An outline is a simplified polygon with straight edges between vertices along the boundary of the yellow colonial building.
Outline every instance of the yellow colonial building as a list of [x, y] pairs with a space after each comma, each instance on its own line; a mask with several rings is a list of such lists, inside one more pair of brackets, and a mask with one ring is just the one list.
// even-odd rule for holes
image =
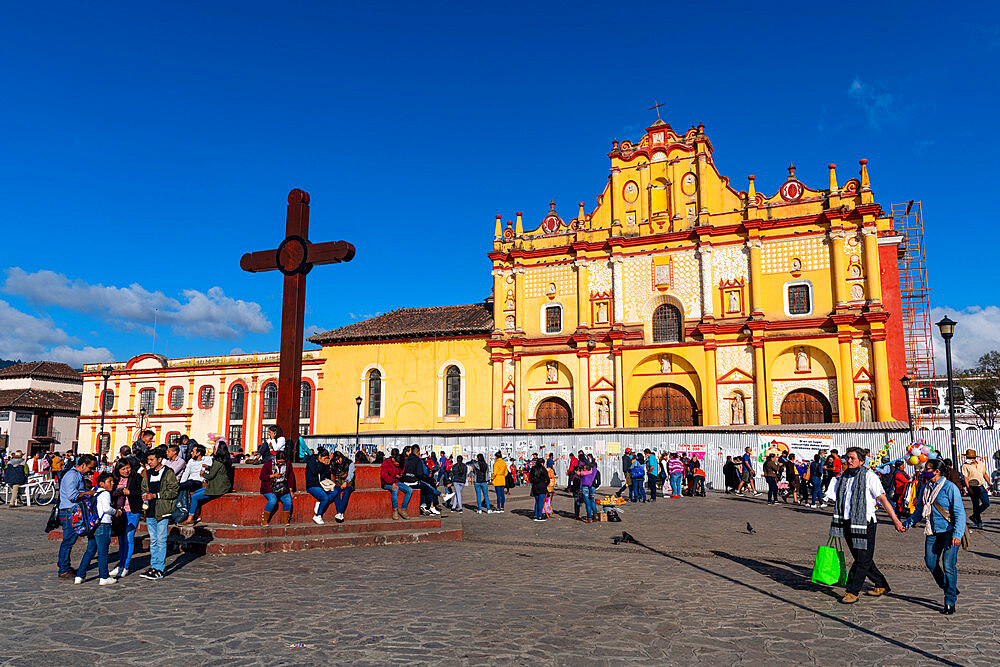
[[[859, 177], [840, 183], [832, 163], [826, 188], [813, 188], [798, 180], [793, 166], [770, 186], [774, 194], [759, 193], [754, 175], [739, 190], [717, 170], [703, 125], [678, 133], [658, 119], [637, 142], [613, 143], [608, 174], [591, 212], [581, 202], [575, 216], [566, 220], [551, 203], [549, 213], [530, 230], [519, 213], [505, 225], [497, 215], [492, 246], [492, 298], [479, 304], [403, 309], [310, 337], [321, 349], [303, 354], [302, 433], [331, 434], [438, 430], [697, 427], [906, 420], [906, 402], [899, 380], [905, 373], [898, 259], [901, 239], [883, 208], [874, 201], [865, 160], [860, 161]], [[132, 441], [141, 425], [154, 428], [159, 442], [184, 433], [203, 440], [211, 432], [227, 437], [234, 449], [255, 450], [276, 408], [277, 354], [167, 360], [153, 354], [112, 365], [104, 397], [105, 429], [116, 446]], [[84, 407], [79, 430], [80, 450], [95, 449], [101, 427], [102, 367], [84, 367]]]
[[497, 215], [492, 252], [493, 297], [483, 304], [400, 310], [311, 337], [321, 347], [323, 385], [316, 425], [318, 433], [352, 433], [359, 418], [363, 431], [710, 426], [903, 420], [906, 416], [905, 397], [898, 381], [905, 373], [897, 257], [901, 239], [872, 193], [865, 160], [860, 160], [860, 177], [840, 182], [831, 163], [827, 188], [815, 189], [797, 180], [793, 165], [773, 195], [758, 192], [753, 175], [739, 191], [717, 170], [703, 125], [679, 134], [659, 119], [637, 142], [614, 142], [606, 181], [591, 213], [581, 201], [576, 217], [566, 220], [554, 206], [535, 228], [526, 230], [520, 213], [505, 225]]

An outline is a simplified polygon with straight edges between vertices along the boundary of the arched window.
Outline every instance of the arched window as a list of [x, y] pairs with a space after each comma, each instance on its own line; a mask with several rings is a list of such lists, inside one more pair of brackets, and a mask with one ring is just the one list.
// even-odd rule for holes
[[272, 420], [276, 419], [277, 409], [277, 396], [278, 392], [276, 383], [270, 382], [264, 386], [263, 393], [262, 419], [267, 420]]
[[445, 385], [445, 416], [458, 416], [461, 412], [461, 373], [457, 366], [452, 365], [446, 370]]
[[243, 424], [245, 400], [245, 388], [240, 384], [234, 384], [230, 390], [228, 434], [229, 438], [228, 444], [231, 451], [242, 451], [243, 447]]
[[680, 342], [683, 338], [683, 333], [682, 329], [683, 323], [679, 310], [674, 306], [670, 304], [662, 304], [654, 311], [652, 321], [652, 332], [653, 342]]
[[155, 390], [150, 388], [141, 390], [139, 394], [140, 402], [140, 410], [145, 410], [145, 414], [149, 415], [153, 413], [155, 406]]
[[307, 382], [303, 381], [301, 384], [300, 401], [300, 420], [309, 420], [311, 417], [311, 406], [312, 390], [311, 385]]
[[368, 417], [378, 417], [381, 415], [382, 393], [382, 387], [381, 374], [378, 369], [374, 369], [369, 373], [368, 380], [368, 406], [367, 413]]
[[214, 407], [214, 387], [206, 385], [201, 388], [199, 394], [199, 407], [205, 409]]
[[180, 410], [183, 406], [183, 388], [179, 386], [175, 386], [170, 389], [168, 400], [170, 409], [175, 410]]
[[103, 392], [103, 409], [105, 412], [109, 412], [113, 410], [114, 406], [115, 395], [113, 390], [108, 389]]
[[232, 387], [230, 391], [230, 410], [229, 415], [230, 421], [242, 420], [244, 413], [244, 407], [245, 391], [242, 385], [237, 384]]

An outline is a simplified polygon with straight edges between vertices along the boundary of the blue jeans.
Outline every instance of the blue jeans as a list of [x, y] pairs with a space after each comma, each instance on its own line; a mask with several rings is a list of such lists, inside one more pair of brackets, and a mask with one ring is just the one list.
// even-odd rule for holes
[[126, 512], [126, 532], [118, 537], [118, 547], [119, 561], [118, 565], [120, 569], [128, 569], [134, 550], [134, 538], [140, 519], [140, 513], [134, 512]]
[[644, 478], [636, 477], [632, 479], [632, 484], [635, 490], [635, 497], [636, 501], [640, 501], [644, 502], [646, 498], [644, 486]]
[[544, 501], [547, 494], [543, 493], [534, 496], [535, 505], [533, 518], [538, 519], [544, 519]]
[[637, 500], [637, 496], [635, 488], [635, 479], [629, 476], [628, 479], [629, 501], [634, 502]]
[[[267, 513], [273, 512], [278, 503], [279, 499], [274, 493], [265, 493], [263, 494], [267, 501], [263, 511]], [[292, 500], [290, 492], [286, 492], [280, 499], [283, 511], [290, 512], [292, 508]]]
[[203, 487], [190, 492], [190, 503], [188, 515], [195, 518], [199, 504], [206, 495], [206, 488]]
[[822, 494], [822, 485], [821, 480], [814, 477], [810, 481], [812, 486], [811, 503], [813, 505], [819, 504], [821, 502]]
[[655, 501], [656, 497], [656, 493], [657, 487], [656, 483], [659, 476], [652, 473], [648, 473], [647, 475], [650, 494], [650, 500]]
[[670, 483], [673, 496], [681, 496], [683, 477], [682, 473], [675, 473], [670, 475]]
[[317, 486], [315, 487], [308, 487], [307, 490], [319, 503], [319, 507], [315, 514], [321, 517], [328, 507], [333, 501], [336, 496], [336, 492], [332, 491], [328, 492]]
[[71, 550], [78, 537], [72, 527], [70, 520], [73, 510], [69, 509], [59, 509], [59, 516], [62, 527], [63, 533], [62, 541], [60, 545], [57, 563], [59, 574], [67, 573], [72, 571], [70, 560]]
[[402, 494], [402, 503], [401, 508], [405, 511], [409, 504], [412, 493], [412, 488], [402, 482], [398, 482], [391, 485], [383, 485], [382, 488], [390, 492], [392, 506], [393, 510], [400, 509], [399, 499], [399, 495]]
[[146, 519], [146, 525], [150, 538], [150, 567], [161, 572], [165, 571], [166, 546], [169, 523], [169, 518], [165, 518], [158, 520], [148, 517]]
[[484, 509], [488, 511], [490, 507], [488, 495], [488, 482], [476, 482], [474, 485], [476, 496], [477, 510], [481, 511]]
[[593, 486], [583, 486], [581, 489], [581, 494], [588, 517], [593, 518], [597, 511], [595, 500], [595, 491]]
[[938, 586], [944, 590], [946, 605], [955, 605], [957, 598], [957, 558], [960, 547], [952, 545], [953, 532], [935, 534], [925, 537], [925, 564], [932, 574]]
[[98, 558], [99, 576], [104, 579], [109, 578], [108, 557], [108, 551], [111, 538], [111, 523], [101, 523], [95, 529], [93, 535], [88, 537], [87, 547], [76, 573], [77, 577], [84, 578], [95, 554]]
[[347, 507], [349, 498], [354, 489], [354, 487], [349, 486], [344, 488], [337, 487], [331, 494], [331, 499], [335, 505], [336, 510], [338, 514], [343, 514]]
[[498, 509], [504, 509], [506, 487], [502, 486], [494, 486], [494, 490], [496, 495], [496, 505]]
[[971, 519], [974, 524], [981, 524], [981, 513], [990, 507], [989, 495], [984, 486], [971, 486], [969, 489], [972, 502], [972, 509]]

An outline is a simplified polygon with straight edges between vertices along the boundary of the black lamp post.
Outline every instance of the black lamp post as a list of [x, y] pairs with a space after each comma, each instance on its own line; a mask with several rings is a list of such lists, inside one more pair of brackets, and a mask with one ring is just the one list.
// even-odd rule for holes
[[106, 406], [106, 398], [108, 381], [113, 370], [110, 365], [102, 368], [101, 374], [103, 378], [103, 389], [101, 393], [101, 413], [100, 426], [98, 436], [98, 455], [105, 453], [104, 433], [104, 429]]
[[911, 444], [914, 440], [914, 435], [909, 391], [911, 384], [911, 380], [908, 376], [904, 376], [899, 380], [905, 392], [908, 422], [911, 440]]
[[945, 342], [946, 348], [946, 362], [948, 386], [948, 401], [950, 425], [950, 435], [953, 464], [957, 466], [959, 463], [957, 452], [955, 422], [952, 357], [951, 352], [951, 340], [954, 334], [956, 322], [945, 316], [942, 320], [937, 323], [942, 338]]
[[363, 401], [362, 397], [359, 396], [355, 399], [357, 407], [356, 433], [356, 451], [359, 446], [359, 439], [360, 417], [360, 411], [361, 405]]

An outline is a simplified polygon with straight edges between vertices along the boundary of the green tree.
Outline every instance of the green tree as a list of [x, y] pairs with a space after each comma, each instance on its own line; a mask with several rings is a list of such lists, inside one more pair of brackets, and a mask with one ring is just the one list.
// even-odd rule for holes
[[977, 417], [982, 427], [989, 429], [995, 428], [1000, 414], [1000, 351], [992, 351], [981, 356], [976, 367], [963, 371], [958, 378], [959, 384], [966, 392], [967, 406]]

